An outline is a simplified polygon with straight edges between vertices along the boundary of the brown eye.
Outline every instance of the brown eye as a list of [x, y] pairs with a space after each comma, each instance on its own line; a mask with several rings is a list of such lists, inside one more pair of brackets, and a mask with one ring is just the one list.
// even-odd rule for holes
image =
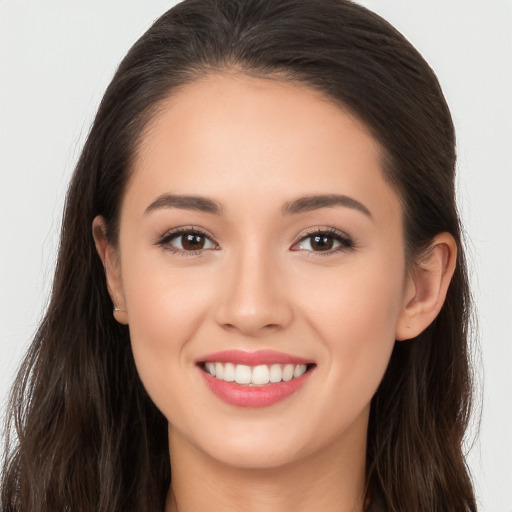
[[158, 244], [175, 252], [190, 253], [217, 248], [216, 244], [206, 235], [199, 231], [188, 229], [189, 230], [177, 231], [166, 235]]
[[190, 233], [181, 235], [181, 244], [183, 249], [189, 251], [199, 250], [203, 249], [205, 245], [206, 239], [203, 235], [195, 233]]
[[319, 231], [304, 237], [291, 249], [294, 250], [300, 250], [308, 252], [325, 253], [334, 253], [345, 250], [348, 250], [354, 247], [353, 241], [344, 234], [336, 230], [327, 232]]
[[312, 250], [317, 251], [326, 251], [332, 249], [334, 245], [334, 240], [332, 236], [324, 235], [317, 235], [311, 237], [310, 243]]

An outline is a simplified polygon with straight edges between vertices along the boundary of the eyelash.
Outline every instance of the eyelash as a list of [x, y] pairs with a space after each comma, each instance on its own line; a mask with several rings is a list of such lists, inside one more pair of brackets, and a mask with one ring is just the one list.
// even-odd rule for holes
[[[193, 226], [189, 226], [175, 229], [167, 232], [158, 240], [156, 244], [164, 249], [176, 254], [183, 256], [196, 256], [201, 254], [207, 250], [217, 250], [219, 247], [210, 234], [200, 228]], [[191, 250], [189, 251], [172, 246], [170, 242], [185, 235], [198, 235], [209, 241], [214, 246], [210, 248], [203, 248], [196, 250]]]
[[306, 233], [301, 236], [299, 240], [292, 245], [292, 250], [299, 251], [302, 249], [293, 249], [303, 242], [314, 237], [323, 237], [331, 239], [335, 242], [339, 242], [339, 246], [335, 248], [323, 251], [305, 250], [309, 257], [310, 256], [317, 257], [318, 256], [322, 257], [356, 249], [356, 245], [354, 241], [351, 237], [335, 228], [331, 227], [327, 227], [323, 228], [312, 228], [306, 231]]
[[[292, 245], [291, 250], [296, 251], [304, 251], [310, 256], [326, 256], [355, 249], [356, 245], [351, 237], [344, 233], [332, 227], [326, 228], [311, 228], [304, 234]], [[205, 251], [214, 250], [218, 250], [220, 247], [210, 234], [200, 228], [193, 226], [182, 227], [166, 232], [155, 244], [176, 254], [183, 256], [195, 256], [200, 255]], [[175, 247], [171, 244], [172, 241], [185, 235], [198, 235], [209, 241], [212, 247], [197, 249], [199, 250], [186, 250]], [[339, 243], [339, 247], [328, 249], [324, 251], [305, 250], [297, 247], [306, 240], [311, 239], [316, 236], [332, 239], [334, 243]]]

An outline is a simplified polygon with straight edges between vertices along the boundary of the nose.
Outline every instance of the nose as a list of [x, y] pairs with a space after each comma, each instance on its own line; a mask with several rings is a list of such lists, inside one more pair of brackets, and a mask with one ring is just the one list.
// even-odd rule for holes
[[289, 300], [285, 282], [283, 276], [271, 255], [262, 250], [248, 249], [225, 264], [230, 267], [222, 283], [222, 293], [215, 314], [217, 323], [224, 329], [238, 332], [246, 336], [258, 337], [270, 332], [274, 332], [284, 329], [291, 323], [293, 316], [293, 308]]

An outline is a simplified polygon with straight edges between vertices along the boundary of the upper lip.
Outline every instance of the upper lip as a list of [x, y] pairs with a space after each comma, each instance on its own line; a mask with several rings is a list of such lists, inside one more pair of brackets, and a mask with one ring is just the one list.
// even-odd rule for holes
[[313, 364], [313, 361], [289, 354], [272, 350], [246, 351], [233, 349], [210, 353], [198, 359], [196, 363], [214, 362], [240, 364], [251, 366], [270, 364]]

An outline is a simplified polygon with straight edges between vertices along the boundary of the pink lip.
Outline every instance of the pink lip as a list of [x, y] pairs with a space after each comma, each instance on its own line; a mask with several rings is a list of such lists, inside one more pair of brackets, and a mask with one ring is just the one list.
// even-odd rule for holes
[[262, 350], [251, 352], [239, 350], [227, 350], [213, 353], [203, 356], [196, 361], [199, 370], [209, 389], [219, 398], [228, 404], [240, 407], [266, 407], [274, 404], [292, 395], [304, 385], [312, 372], [312, 368], [300, 377], [284, 382], [272, 383], [262, 386], [252, 386], [242, 385], [217, 379], [202, 369], [202, 364], [206, 362], [214, 362], [240, 364], [251, 366], [277, 364], [292, 364], [296, 365], [303, 364], [310, 365], [314, 361], [272, 350]]
[[290, 396], [300, 389], [306, 382], [313, 370], [305, 372], [301, 377], [295, 378], [287, 382], [282, 381], [278, 383], [273, 383], [258, 387], [242, 385], [217, 379], [199, 368], [199, 370], [209, 389], [219, 398], [228, 404], [240, 407], [257, 408], [270, 406]]
[[227, 350], [208, 354], [198, 359], [196, 363], [211, 362], [218, 362], [225, 363], [230, 362], [234, 364], [242, 364], [250, 366], [255, 366], [265, 364], [310, 364], [314, 362], [288, 354], [272, 350], [262, 350], [251, 352], [236, 350]]

